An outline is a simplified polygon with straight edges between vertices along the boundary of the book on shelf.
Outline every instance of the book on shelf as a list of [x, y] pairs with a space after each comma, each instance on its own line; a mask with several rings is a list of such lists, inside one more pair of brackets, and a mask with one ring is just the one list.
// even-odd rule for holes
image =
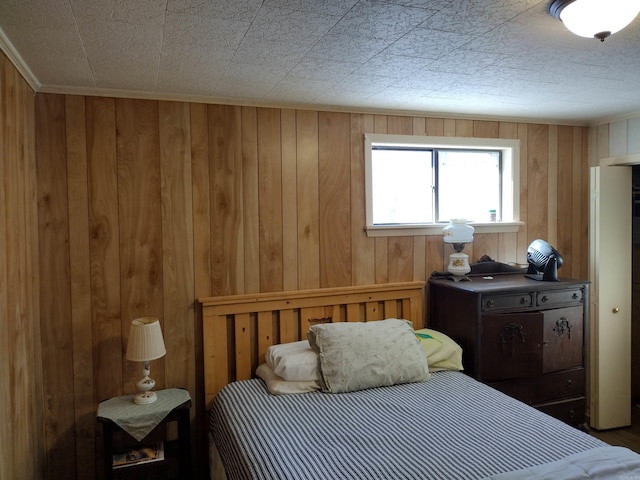
[[114, 469], [137, 465], [144, 463], [149, 463], [164, 460], [164, 447], [163, 442], [159, 442], [153, 445], [145, 445], [127, 449], [116, 453], [113, 456], [113, 462], [112, 464]]

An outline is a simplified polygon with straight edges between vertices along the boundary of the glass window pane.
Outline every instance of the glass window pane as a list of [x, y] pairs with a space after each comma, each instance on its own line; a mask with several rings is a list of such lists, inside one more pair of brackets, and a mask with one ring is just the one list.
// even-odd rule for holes
[[405, 150], [374, 150], [372, 152], [371, 162], [373, 202], [373, 224], [433, 223], [432, 176], [432, 155], [430, 151]]
[[438, 177], [437, 181], [438, 209], [438, 221], [448, 221], [452, 218], [463, 218], [475, 222], [490, 222], [490, 210], [496, 210], [496, 218], [500, 220], [500, 153], [496, 151], [438, 150]]

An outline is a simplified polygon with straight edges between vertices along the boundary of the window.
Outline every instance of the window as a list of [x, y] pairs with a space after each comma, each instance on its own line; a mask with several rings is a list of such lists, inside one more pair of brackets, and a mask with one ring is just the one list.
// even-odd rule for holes
[[477, 233], [516, 231], [519, 224], [518, 140], [413, 136], [366, 134], [365, 139], [366, 208], [367, 231], [370, 236], [384, 235], [441, 234], [443, 225], [453, 218], [465, 218], [476, 227]]

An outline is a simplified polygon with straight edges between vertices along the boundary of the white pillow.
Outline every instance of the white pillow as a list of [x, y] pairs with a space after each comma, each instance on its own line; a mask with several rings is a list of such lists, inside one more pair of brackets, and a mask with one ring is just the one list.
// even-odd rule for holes
[[305, 393], [315, 391], [320, 389], [319, 382], [315, 381], [308, 382], [302, 381], [285, 381], [274, 373], [270, 366], [265, 363], [259, 365], [256, 371], [256, 375], [264, 381], [269, 392], [274, 395], [285, 394], [294, 394]]
[[287, 381], [319, 381], [318, 362], [318, 355], [312, 350], [308, 341], [306, 340], [296, 342], [274, 345], [267, 348], [265, 359], [266, 363], [271, 367], [276, 375]]
[[308, 338], [313, 349], [319, 354], [320, 368], [320, 382], [323, 391], [333, 393], [354, 391], [375, 387], [406, 383], [426, 381], [430, 378], [426, 356], [423, 351], [411, 325], [407, 320], [388, 319], [379, 321], [363, 322], [343, 322], [314, 325], [309, 329]]

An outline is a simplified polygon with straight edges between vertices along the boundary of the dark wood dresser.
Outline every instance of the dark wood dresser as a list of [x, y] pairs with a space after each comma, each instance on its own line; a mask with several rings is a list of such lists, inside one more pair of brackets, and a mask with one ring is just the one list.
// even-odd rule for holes
[[449, 335], [463, 347], [463, 365], [467, 374], [501, 391], [574, 426], [584, 428], [586, 405], [585, 343], [585, 329], [588, 324], [588, 305], [589, 283], [583, 280], [561, 279], [557, 282], [538, 281], [525, 277], [524, 273], [476, 274], [472, 271], [469, 281], [454, 281], [434, 275], [429, 282], [429, 326]]

